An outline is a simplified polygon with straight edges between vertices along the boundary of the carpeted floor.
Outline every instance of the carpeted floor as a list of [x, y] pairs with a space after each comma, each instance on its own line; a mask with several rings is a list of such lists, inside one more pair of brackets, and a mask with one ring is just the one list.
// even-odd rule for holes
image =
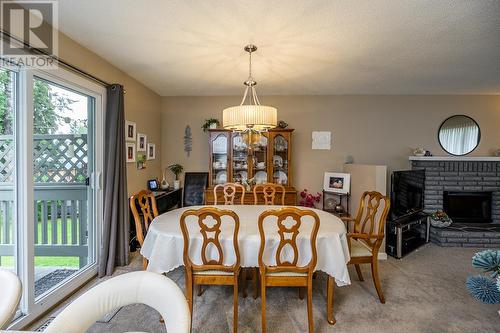
[[[470, 264], [472, 256], [478, 249], [454, 248], [445, 248], [429, 244], [401, 260], [390, 258], [386, 261], [381, 261], [381, 279], [387, 302], [383, 305], [378, 301], [371, 277], [369, 266], [363, 268], [365, 282], [358, 281], [354, 270], [351, 270], [352, 285], [344, 287], [335, 287], [335, 315], [337, 322], [333, 327], [326, 323], [326, 281], [324, 275], [320, 275], [315, 285], [314, 294], [314, 318], [315, 332], [368, 332], [372, 333], [381, 332], [500, 332], [499, 305], [486, 305], [476, 301], [470, 297], [465, 288], [464, 283], [467, 276], [478, 273]], [[232, 328], [232, 287], [209, 287], [201, 297], [195, 298], [193, 322], [193, 332], [230, 332]], [[267, 294], [268, 332], [307, 332], [306, 300], [299, 300], [297, 290], [293, 288], [270, 288]], [[88, 333], [108, 333], [132, 331], [166, 332], [158, 320], [158, 313], [144, 305], [133, 305], [122, 308], [108, 323], [97, 323], [89, 329]], [[239, 332], [259, 332], [261, 328], [260, 317], [260, 297], [255, 301], [250, 295], [247, 299], [239, 298]], [[184, 288], [183, 269], [178, 269], [167, 275]], [[136, 262], [121, 272], [141, 267]]]

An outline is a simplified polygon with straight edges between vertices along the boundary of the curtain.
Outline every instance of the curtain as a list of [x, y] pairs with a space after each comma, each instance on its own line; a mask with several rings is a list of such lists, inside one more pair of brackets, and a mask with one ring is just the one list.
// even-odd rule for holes
[[127, 265], [129, 261], [129, 223], [125, 153], [125, 128], [124, 99], [123, 86], [118, 84], [114, 84], [107, 87], [107, 95], [104, 138], [105, 145], [104, 170], [104, 189], [103, 197], [104, 201], [103, 230], [99, 260], [99, 277], [112, 274], [115, 267], [120, 266]]
[[439, 138], [442, 145], [449, 152], [456, 155], [462, 155], [471, 151], [476, 147], [478, 139], [479, 133], [479, 129], [476, 125], [469, 122], [462, 123], [454, 124], [452, 126], [446, 127], [443, 126], [439, 134]]

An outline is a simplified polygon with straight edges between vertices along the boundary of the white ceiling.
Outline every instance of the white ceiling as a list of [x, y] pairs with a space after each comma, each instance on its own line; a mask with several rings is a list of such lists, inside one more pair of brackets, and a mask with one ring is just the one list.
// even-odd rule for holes
[[163, 96], [182, 95], [240, 95], [243, 89], [242, 82], [247, 78], [248, 62], [243, 46], [250, 42], [260, 47], [253, 59], [255, 77], [259, 94], [328, 94], [439, 94], [500, 93], [500, 1], [492, 0], [294, 0], [147, 0], [60, 0], [59, 5], [60, 15], [59, 27], [62, 32], [109, 61]]

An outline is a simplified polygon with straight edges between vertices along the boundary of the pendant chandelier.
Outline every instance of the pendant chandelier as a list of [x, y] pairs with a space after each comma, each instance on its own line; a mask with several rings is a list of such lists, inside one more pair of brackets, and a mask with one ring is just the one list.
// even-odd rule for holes
[[227, 108], [223, 110], [223, 127], [235, 131], [240, 131], [261, 132], [276, 127], [277, 123], [277, 109], [273, 107], [261, 105], [256, 92], [255, 87], [257, 83], [252, 76], [252, 53], [258, 50], [256, 46], [251, 44], [244, 47], [244, 50], [249, 53], [249, 74], [248, 78], [244, 83], [246, 88], [240, 105]]

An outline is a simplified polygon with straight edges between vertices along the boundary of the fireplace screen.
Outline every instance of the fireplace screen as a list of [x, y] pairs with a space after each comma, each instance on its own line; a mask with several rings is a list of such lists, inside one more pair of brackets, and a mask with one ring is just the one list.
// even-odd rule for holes
[[492, 196], [491, 192], [457, 192], [445, 191], [443, 194], [443, 209], [455, 223], [492, 223], [491, 214], [491, 204]]

